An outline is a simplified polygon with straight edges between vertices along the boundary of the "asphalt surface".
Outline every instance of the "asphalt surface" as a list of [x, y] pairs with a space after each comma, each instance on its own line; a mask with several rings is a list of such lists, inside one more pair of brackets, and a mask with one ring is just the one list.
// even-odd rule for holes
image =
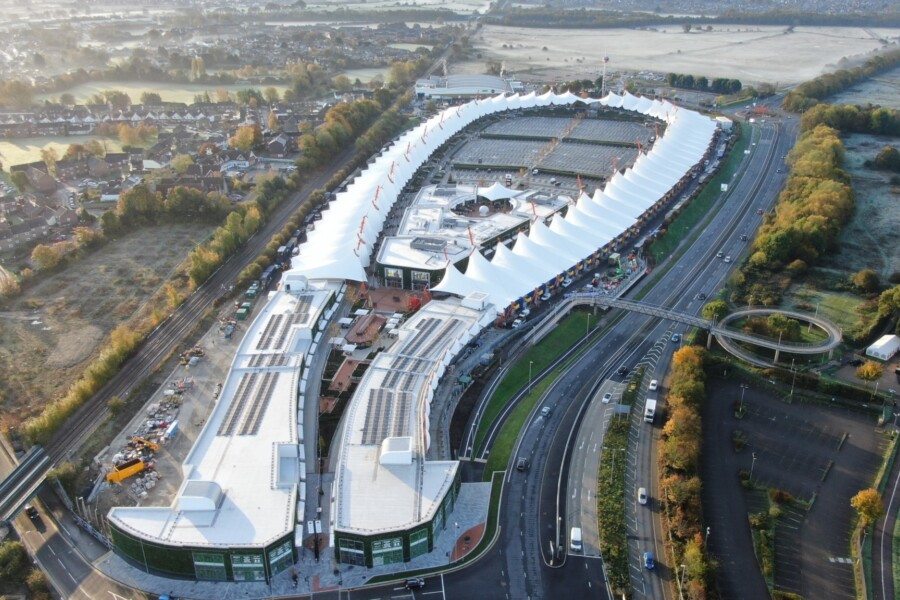
[[[873, 432], [873, 416], [827, 406], [783, 402], [780, 396], [752, 386], [745, 391], [744, 406], [748, 415], [739, 420], [734, 417], [734, 403], [740, 401], [738, 382], [709, 381], [709, 400], [704, 421], [712, 426], [704, 429], [704, 512], [712, 529], [710, 548], [720, 559], [720, 581], [726, 598], [768, 598], [761, 576], [748, 574], [747, 563], [756, 566], [746, 521], [746, 512], [757, 512], [766, 507], [759, 501], [768, 489], [780, 489], [813, 505], [808, 511], [801, 505], [784, 505], [776, 526], [774, 574], [775, 589], [798, 594], [805, 598], [855, 598], [855, 590], [849, 544], [852, 516], [849, 498], [868, 486], [880, 465], [885, 443], [883, 437]], [[745, 493], [736, 476], [740, 469], [748, 470], [760, 492]], [[747, 447], [737, 452], [730, 446], [733, 430], [743, 431]]]

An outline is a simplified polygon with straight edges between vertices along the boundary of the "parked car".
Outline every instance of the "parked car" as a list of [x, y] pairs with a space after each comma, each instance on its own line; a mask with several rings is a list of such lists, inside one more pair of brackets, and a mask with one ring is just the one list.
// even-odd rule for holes
[[611, 402], [612, 398], [612, 394], [608, 392], [606, 393], [605, 393], [602, 399], [602, 403], [607, 404]]
[[567, 278], [561, 283], [562, 287], [567, 288], [572, 285], [573, 281], [571, 278]]
[[551, 299], [551, 295], [548, 291], [547, 293], [545, 293], [539, 298], [543, 301], [547, 301]]
[[681, 334], [677, 333], [674, 333], [671, 338], [672, 343], [677, 343], [681, 341]]
[[637, 499], [639, 504], [644, 505], [648, 504], [648, 496], [646, 488], [640, 487], [637, 493]]
[[648, 551], [649, 552], [644, 552], [643, 557], [643, 561], [644, 567], [648, 570], [653, 570], [655, 567], [655, 561], [653, 553]]
[[652, 380], [651, 380], [648, 386], [648, 391], [656, 391], [658, 388], [658, 380], [654, 379]]
[[33, 521], [34, 521], [40, 518], [39, 511], [31, 505], [25, 505], [25, 511], [26, 515]]

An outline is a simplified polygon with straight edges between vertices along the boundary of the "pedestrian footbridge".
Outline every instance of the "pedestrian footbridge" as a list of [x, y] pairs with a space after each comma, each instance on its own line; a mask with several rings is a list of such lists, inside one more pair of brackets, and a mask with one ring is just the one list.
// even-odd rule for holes
[[[723, 348], [730, 353], [742, 359], [767, 367], [772, 364], [758, 358], [754, 359], [735, 342], [742, 342], [765, 348], [775, 350], [774, 363], [777, 363], [781, 352], [796, 354], [819, 354], [833, 351], [841, 342], [842, 330], [837, 325], [817, 315], [764, 307], [752, 307], [732, 313], [717, 322], [678, 311], [662, 306], [595, 293], [574, 293], [568, 299], [572, 306], [584, 305], [617, 308], [682, 323], [694, 327], [705, 330], [710, 333], [710, 340], [714, 336]], [[812, 343], [802, 343], [783, 341], [742, 331], [728, 326], [733, 321], [751, 317], [767, 317], [774, 314], [778, 314], [816, 327], [825, 333], [826, 337], [823, 341]]]

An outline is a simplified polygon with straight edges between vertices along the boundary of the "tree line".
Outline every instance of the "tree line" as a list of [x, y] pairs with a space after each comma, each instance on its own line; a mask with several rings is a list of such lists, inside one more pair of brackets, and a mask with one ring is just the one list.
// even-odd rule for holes
[[712, 92], [722, 95], [733, 94], [740, 92], [743, 87], [742, 81], [736, 79], [718, 78], [709, 79], [705, 76], [695, 76], [688, 74], [667, 73], [666, 77], [666, 81], [669, 86], [678, 88]]
[[895, 136], [900, 135], [900, 111], [891, 108], [887, 108], [871, 105], [861, 106], [848, 104], [844, 105], [835, 105], [820, 103], [812, 107], [801, 116], [801, 131], [809, 131], [822, 123], [843, 133], [858, 133]]
[[752, 247], [750, 257], [733, 279], [736, 301], [760, 304], [777, 304], [792, 277], [803, 273], [824, 254], [835, 247], [841, 228], [853, 214], [855, 203], [849, 175], [842, 168], [844, 148], [837, 131], [824, 125], [819, 125], [813, 129], [802, 134], [788, 156], [790, 174], [778, 200], [774, 215], [766, 218]]
[[684, 565], [683, 598], [699, 600], [709, 597], [711, 573], [703, 531], [701, 496], [702, 483], [699, 474], [702, 437], [701, 408], [706, 398], [704, 366], [706, 351], [696, 346], [684, 346], [673, 355], [669, 391], [667, 395], [667, 416], [658, 450], [660, 499], [662, 512], [675, 558], [674, 565]]
[[799, 85], [788, 93], [785, 97], [782, 105], [785, 110], [796, 112], [803, 112], [811, 108], [829, 96], [847, 89], [860, 82], [900, 64], [900, 50], [891, 50], [872, 57], [865, 61], [863, 65], [849, 69], [844, 69], [822, 75]]

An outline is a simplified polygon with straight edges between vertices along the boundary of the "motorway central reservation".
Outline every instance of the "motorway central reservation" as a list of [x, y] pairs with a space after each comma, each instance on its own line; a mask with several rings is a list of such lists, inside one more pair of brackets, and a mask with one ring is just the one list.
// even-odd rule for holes
[[[391, 209], [408, 183], [435, 151], [480, 118], [503, 112], [514, 115], [593, 108], [614, 113], [622, 110], [666, 123], [665, 132], [649, 150], [640, 151], [633, 165], [613, 174], [603, 190], [545, 203], [539, 212], [525, 196], [516, 222], [498, 229], [510, 236], [485, 235], [450, 258], [445, 241], [431, 239], [404, 254], [397, 244], [381, 246], [391, 262], [426, 270], [440, 283], [428, 287], [449, 297], [428, 302], [392, 332], [392, 339], [372, 360], [349, 403], [339, 426], [334, 486], [322, 501], [331, 504], [325, 531], [340, 563], [373, 566], [406, 561], [433, 550], [435, 539], [450, 521], [461, 481], [457, 461], [426, 460], [431, 401], [450, 364], [465, 346], [510, 309], [534, 303], [569, 277], [603, 264], [622, 242], [636, 235], [644, 221], [670, 204], [715, 152], [719, 129], [713, 119], [662, 101], [612, 93], [601, 99], [584, 99], [567, 92], [491, 97], [448, 108], [393, 141], [333, 202], [315, 227], [240, 344], [215, 407], [183, 465], [184, 480], [170, 507], [113, 508], [107, 515], [116, 551], [140, 568], [158, 575], [209, 580], [264, 581], [293, 565], [308, 528], [305, 521], [317, 502], [317, 487], [306, 490], [306, 474], [316, 472], [315, 440], [303, 440], [304, 409], [309, 382], [314, 358], [331, 350], [327, 330], [346, 310], [348, 286], [370, 281], [376, 247]], [[443, 195], [448, 207], [467, 198], [513, 199], [522, 193], [498, 185]], [[466, 226], [478, 230], [485, 214], [463, 217]], [[416, 221], [438, 239], [441, 222], [432, 229]], [[439, 222], [447, 213], [435, 211]]]

